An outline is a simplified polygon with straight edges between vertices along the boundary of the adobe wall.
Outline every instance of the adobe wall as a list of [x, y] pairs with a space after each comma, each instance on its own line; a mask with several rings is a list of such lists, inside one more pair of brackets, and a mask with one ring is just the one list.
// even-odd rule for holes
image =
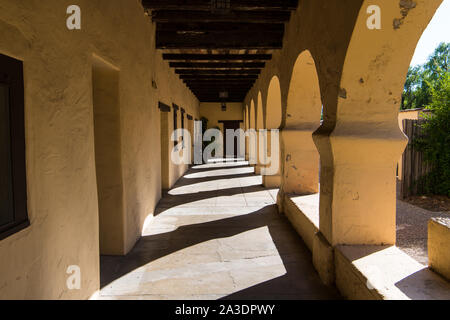
[[[26, 129], [26, 150], [28, 190], [28, 207], [31, 226], [0, 242], [0, 299], [82, 299], [87, 298], [99, 288], [99, 232], [96, 173], [95, 166], [92, 85], [92, 58], [94, 54], [119, 70], [119, 94], [121, 121], [120, 125], [124, 215], [124, 252], [130, 250], [140, 235], [144, 220], [152, 214], [161, 194], [160, 167], [160, 116], [157, 101], [183, 106], [190, 115], [198, 117], [198, 101], [178, 78], [154, 48], [154, 27], [138, 1], [100, 0], [77, 0], [82, 12], [82, 30], [70, 31], [66, 28], [66, 8], [73, 3], [59, 0], [36, 1], [0, 0], [0, 53], [24, 61]], [[81, 269], [81, 290], [68, 290], [66, 286], [68, 265], [78, 265]], [[185, 168], [171, 168], [173, 179], [179, 178]], [[152, 79], [158, 88], [152, 88]]]

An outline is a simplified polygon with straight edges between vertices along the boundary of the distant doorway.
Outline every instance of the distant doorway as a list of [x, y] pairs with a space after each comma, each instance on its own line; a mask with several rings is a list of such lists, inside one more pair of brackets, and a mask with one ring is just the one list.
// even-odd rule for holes
[[[244, 121], [238, 120], [223, 120], [218, 123], [222, 123], [224, 132], [223, 137], [223, 142], [224, 152], [225, 158], [234, 158], [236, 159], [242, 157], [238, 151], [241, 143], [239, 136], [236, 132], [236, 130], [240, 129], [240, 124]], [[227, 141], [231, 141], [229, 140], [234, 140], [233, 146], [232, 150], [227, 150], [226, 145], [227, 147]]]

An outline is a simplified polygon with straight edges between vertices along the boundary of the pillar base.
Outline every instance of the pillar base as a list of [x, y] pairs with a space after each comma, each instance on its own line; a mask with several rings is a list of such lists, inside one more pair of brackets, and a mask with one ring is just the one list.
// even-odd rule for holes
[[314, 237], [312, 254], [313, 256], [313, 264], [319, 275], [323, 283], [327, 285], [333, 285], [335, 282], [335, 273], [334, 252], [333, 248], [321, 233], [317, 232]]
[[281, 176], [279, 175], [275, 175], [271, 176], [263, 176], [263, 185], [267, 188], [279, 188], [281, 184]]

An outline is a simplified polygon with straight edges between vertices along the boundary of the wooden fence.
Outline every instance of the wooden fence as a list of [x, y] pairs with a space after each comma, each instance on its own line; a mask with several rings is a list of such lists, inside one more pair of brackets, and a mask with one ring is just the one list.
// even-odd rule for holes
[[423, 194], [425, 190], [424, 189], [426, 182], [426, 175], [430, 172], [431, 168], [430, 164], [426, 163], [423, 158], [423, 154], [414, 148], [412, 144], [413, 139], [421, 135], [423, 129], [420, 125], [426, 120], [411, 120], [405, 119], [403, 122], [403, 132], [407, 135], [409, 142], [403, 154], [402, 161], [403, 171], [402, 169], [401, 191], [401, 197], [405, 198], [410, 196]]

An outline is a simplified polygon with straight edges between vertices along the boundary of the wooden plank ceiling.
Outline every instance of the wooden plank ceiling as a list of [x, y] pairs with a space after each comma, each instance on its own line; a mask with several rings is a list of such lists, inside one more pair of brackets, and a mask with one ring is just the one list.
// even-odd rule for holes
[[[272, 58], [273, 50], [281, 49], [285, 26], [285, 23], [289, 21], [291, 12], [297, 8], [298, 0], [142, 0], [142, 4], [148, 14], [156, 24], [156, 49], [163, 49], [163, 58], [169, 61], [170, 65], [201, 102], [242, 102], [268, 60]], [[224, 91], [228, 97], [223, 96]]]

